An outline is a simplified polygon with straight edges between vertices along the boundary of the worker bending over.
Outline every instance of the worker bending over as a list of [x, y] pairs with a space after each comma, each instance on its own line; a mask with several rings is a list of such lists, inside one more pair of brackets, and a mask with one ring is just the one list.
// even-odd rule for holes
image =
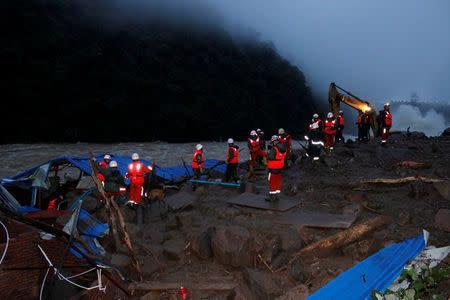
[[[94, 168], [104, 177], [104, 188], [106, 192], [112, 193], [116, 193], [125, 192], [126, 190], [124, 178], [118, 169], [118, 165], [116, 161], [110, 161], [109, 164], [109, 168], [102, 167], [103, 162], [97, 163], [99, 164], [94, 164]], [[96, 160], [94, 157], [94, 163]]]
[[384, 104], [384, 110], [383, 110], [380, 118], [381, 120], [382, 130], [381, 143], [384, 147], [385, 146], [389, 135], [389, 131], [392, 125], [392, 115], [390, 112], [390, 105], [391, 104], [388, 103]]
[[281, 191], [281, 179], [282, 173], [284, 166], [287, 149], [279, 140], [278, 136], [274, 135], [271, 139], [271, 143], [269, 146], [268, 154], [267, 154], [269, 174], [268, 178], [270, 189], [269, 193], [269, 197], [266, 201], [274, 202], [279, 200], [279, 195]]
[[225, 176], [225, 181], [228, 182], [231, 180], [238, 182], [239, 178], [237, 176], [237, 170], [239, 159], [239, 148], [238, 146], [234, 144], [234, 140], [230, 137], [227, 142], [228, 142], [228, 146], [227, 159], [226, 161], [227, 165]]

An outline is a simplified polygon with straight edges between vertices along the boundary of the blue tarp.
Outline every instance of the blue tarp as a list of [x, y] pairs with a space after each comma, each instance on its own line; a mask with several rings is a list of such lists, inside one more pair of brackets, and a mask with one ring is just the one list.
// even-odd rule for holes
[[391, 245], [381, 250], [340, 275], [331, 282], [306, 299], [309, 300], [322, 300], [331, 299], [335, 300], [342, 299], [348, 300], [355, 299], [370, 299], [371, 290], [377, 290], [384, 292], [400, 274], [409, 261], [415, 258], [425, 247], [424, 237], [421, 235], [414, 239], [408, 239], [401, 243]]
[[[2, 178], [2, 185], [9, 186], [13, 183], [18, 184], [22, 184], [31, 187], [31, 183], [30, 176], [40, 167], [49, 163], [53, 165], [58, 163], [69, 162], [76, 167], [88, 174], [90, 173], [89, 157], [85, 157], [63, 156], [49, 161], [32, 168], [13, 177]], [[167, 180], [171, 180], [186, 176], [186, 169], [182, 164], [177, 166], [169, 167], [160, 167], [156, 166], [156, 174], [157, 176]], [[131, 158], [125, 156], [111, 155], [112, 159], [118, 162], [118, 168], [122, 175], [126, 174], [128, 166], [132, 161]], [[209, 168], [215, 165], [219, 161], [215, 159], [209, 159], [205, 161], [205, 167]], [[215, 166], [214, 170], [224, 173], [226, 169], [226, 165]], [[103, 161], [103, 154], [99, 155], [94, 155], [99, 162]], [[193, 175], [192, 167], [187, 165], [187, 168], [189, 175]], [[146, 160], [138, 160], [148, 166], [152, 163]]]

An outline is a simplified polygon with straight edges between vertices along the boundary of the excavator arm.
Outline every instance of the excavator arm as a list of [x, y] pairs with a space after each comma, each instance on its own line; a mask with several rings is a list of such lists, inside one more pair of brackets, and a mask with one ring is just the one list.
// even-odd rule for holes
[[[340, 87], [333, 82], [329, 86], [329, 96], [328, 98], [330, 111], [335, 115], [339, 114], [340, 108], [340, 103], [342, 102], [355, 109], [359, 111], [367, 112], [370, 117], [371, 127], [375, 137], [378, 133], [378, 124], [376, 121], [376, 112], [370, 103], [361, 99]], [[345, 94], [339, 93], [338, 89], [345, 93]]]

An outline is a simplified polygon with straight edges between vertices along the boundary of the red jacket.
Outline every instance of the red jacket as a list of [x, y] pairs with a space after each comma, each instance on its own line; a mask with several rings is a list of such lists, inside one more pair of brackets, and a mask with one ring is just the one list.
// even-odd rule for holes
[[54, 199], [49, 202], [49, 204], [47, 210], [55, 211], [57, 210], [56, 205], [57, 198]]
[[291, 148], [292, 140], [291, 136], [288, 134], [284, 135], [279, 135], [278, 137], [280, 142], [287, 147], [288, 151]]
[[[227, 162], [231, 164], [235, 164], [239, 162], [239, 150], [238, 148], [234, 146], [230, 146], [228, 152], [227, 158]], [[230, 161], [230, 151], [232, 151], [233, 155], [233, 156]]]
[[200, 168], [199, 164], [197, 160], [197, 156], [200, 155], [201, 155], [201, 163], [200, 161], [201, 168], [204, 168], [204, 159], [203, 152], [199, 150], [198, 150], [194, 152], [192, 164], [192, 168], [194, 169], [198, 169]]
[[392, 125], [392, 115], [389, 111], [385, 110], [384, 109], [383, 115], [384, 113], [384, 126], [389, 127], [393, 126]]
[[[104, 182], [105, 180], [104, 176], [98, 171], [97, 172], [98, 174], [97, 175], [100, 180], [100, 181]], [[104, 161], [102, 162], [100, 162], [99, 165], [104, 168], [107, 168], [108, 167], [106, 162]]]
[[281, 153], [276, 146], [272, 148], [275, 149], [276, 153], [276, 155], [275, 160], [268, 160], [268, 169], [283, 169], [284, 165], [284, 161], [286, 154], [287, 153]]
[[344, 124], [344, 117], [342, 116], [340, 116], [338, 117], [340, 122], [339, 123], [340, 126], [343, 126]]
[[331, 121], [330, 121], [327, 119], [325, 123], [325, 133], [328, 134], [335, 134], [337, 130], [336, 130], [335, 126], [336, 120], [334, 119]]
[[128, 171], [125, 177], [130, 179], [131, 183], [143, 183], [144, 181], [144, 174], [149, 172], [152, 170], [143, 164], [138, 161], [134, 161], [134, 162], [128, 165]]
[[259, 136], [258, 138], [254, 140], [255, 139], [248, 138], [249, 144], [250, 144], [252, 148], [249, 147], [249, 151], [252, 152], [256, 152], [260, 150], [260, 141]]

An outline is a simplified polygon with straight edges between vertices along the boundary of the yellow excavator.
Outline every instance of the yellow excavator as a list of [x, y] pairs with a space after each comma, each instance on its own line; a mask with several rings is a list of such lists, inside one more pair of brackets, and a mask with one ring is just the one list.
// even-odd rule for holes
[[[359, 111], [366, 112], [370, 115], [370, 125], [373, 131], [375, 137], [378, 135], [378, 123], [376, 122], [377, 114], [373, 106], [368, 102], [361, 99], [332, 82], [329, 87], [329, 93], [328, 98], [330, 111], [335, 115], [339, 114], [340, 108], [340, 101], [355, 109]], [[342, 93], [338, 92], [341, 91]]]

